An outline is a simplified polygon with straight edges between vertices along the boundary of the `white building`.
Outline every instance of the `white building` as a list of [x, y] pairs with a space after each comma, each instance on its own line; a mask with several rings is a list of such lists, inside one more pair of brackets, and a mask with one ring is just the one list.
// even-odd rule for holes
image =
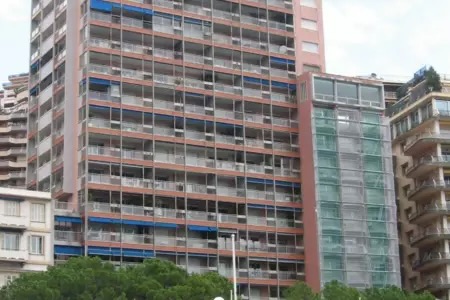
[[53, 240], [52, 231], [53, 225], [52, 202], [50, 193], [30, 191], [19, 189], [0, 188], [0, 286], [4, 285], [10, 280], [24, 272], [35, 271], [45, 271], [47, 267], [53, 264]]

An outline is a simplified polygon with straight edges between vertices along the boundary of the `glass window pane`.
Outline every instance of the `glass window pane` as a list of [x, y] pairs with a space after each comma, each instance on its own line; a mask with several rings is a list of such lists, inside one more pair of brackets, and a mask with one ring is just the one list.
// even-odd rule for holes
[[334, 100], [334, 88], [333, 81], [331, 80], [324, 79], [318, 78], [314, 78], [314, 87], [315, 95], [316, 99], [329, 100]]
[[347, 103], [355, 103], [355, 99], [357, 104], [358, 95], [357, 86], [356, 84], [351, 84], [347, 83], [337, 82], [337, 89], [338, 101], [341, 101]]
[[326, 167], [337, 168], [337, 156], [336, 152], [328, 151], [317, 151], [317, 157], [318, 165], [322, 167]]
[[450, 110], [448, 108], [448, 101], [442, 100], [435, 100], [436, 109], [439, 111], [446, 111]]
[[361, 88], [361, 100], [364, 101], [368, 101], [377, 103], [381, 103], [381, 89], [380, 87], [370, 86], [366, 86], [362, 85]]
[[318, 168], [318, 178], [320, 183], [331, 184], [336, 184], [336, 186], [339, 182], [339, 174], [337, 169], [323, 168]]

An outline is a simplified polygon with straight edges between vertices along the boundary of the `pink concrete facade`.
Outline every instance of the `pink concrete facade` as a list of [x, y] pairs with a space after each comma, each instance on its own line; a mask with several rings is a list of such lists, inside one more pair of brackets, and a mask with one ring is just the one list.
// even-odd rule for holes
[[[296, 40], [296, 64], [297, 74], [299, 75], [306, 71], [304, 67], [306, 66], [317, 67], [319, 72], [326, 72], [325, 67], [325, 53], [323, 19], [322, 0], [315, 0], [315, 7], [313, 7], [302, 5], [302, 1], [293, 1], [294, 11], [294, 21]], [[308, 52], [303, 50], [303, 43], [305, 42], [314, 43], [318, 45], [318, 52], [316, 53]], [[317, 26], [316, 30], [309, 29], [302, 27], [302, 20], [308, 20], [316, 22]]]

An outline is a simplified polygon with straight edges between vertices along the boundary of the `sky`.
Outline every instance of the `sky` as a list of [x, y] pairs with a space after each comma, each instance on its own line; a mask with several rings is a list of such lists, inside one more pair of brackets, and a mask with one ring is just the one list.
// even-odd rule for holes
[[[402, 76], [409, 77], [424, 65], [433, 65], [438, 72], [450, 74], [450, 36], [447, 32], [448, 24], [448, 15], [450, 11], [450, 1], [446, 0], [323, 0], [323, 6], [326, 60], [326, 71], [330, 73], [349, 75], [367, 75], [375, 73], [383, 77]], [[1, 0], [2, 4], [0, 11], [0, 40], [2, 44], [0, 48], [0, 82], [6, 81], [8, 75], [28, 71], [30, 26], [28, 21], [31, 0]]]

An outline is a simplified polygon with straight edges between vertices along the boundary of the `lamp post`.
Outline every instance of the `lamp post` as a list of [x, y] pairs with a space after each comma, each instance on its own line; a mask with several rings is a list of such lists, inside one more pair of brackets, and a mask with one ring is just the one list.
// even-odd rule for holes
[[233, 279], [233, 299], [231, 300], [237, 300], [237, 281], [236, 276], [237, 278], [236, 271], [236, 262], [235, 243], [235, 234], [233, 234], [231, 235], [232, 245], [232, 261], [233, 267], [232, 265]]

